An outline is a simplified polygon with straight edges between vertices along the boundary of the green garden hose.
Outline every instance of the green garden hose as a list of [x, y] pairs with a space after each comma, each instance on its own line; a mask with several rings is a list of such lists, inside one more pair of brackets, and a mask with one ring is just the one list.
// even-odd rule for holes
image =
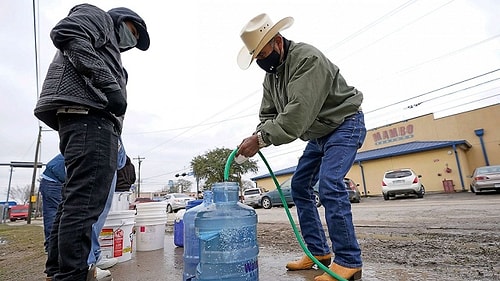
[[[339, 276], [332, 271], [316, 259], [307, 248], [302, 238], [292, 217], [287, 203], [281, 189], [280, 185], [275, 176], [267, 161], [260, 151], [258, 153], [268, 169], [271, 176], [276, 186], [286, 213], [295, 235], [301, 247], [305, 253], [317, 266], [323, 270], [328, 274], [334, 278], [340, 281], [347, 281], [347, 280]], [[230, 155], [227, 160], [225, 167], [224, 174], [224, 179], [226, 182], [229, 178], [229, 172], [231, 164], [233, 161], [238, 150], [239, 149], [235, 149]]]

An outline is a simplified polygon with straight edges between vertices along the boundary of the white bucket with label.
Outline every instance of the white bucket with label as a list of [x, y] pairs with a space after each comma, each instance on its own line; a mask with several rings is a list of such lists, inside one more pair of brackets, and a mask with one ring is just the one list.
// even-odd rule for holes
[[114, 211], [120, 211], [129, 210], [129, 206], [131, 201], [132, 192], [114, 192], [113, 197], [112, 204], [109, 212]]
[[137, 212], [135, 219], [135, 242], [137, 251], [147, 251], [156, 250], [164, 248], [165, 233], [166, 229], [167, 215], [166, 209], [167, 205], [163, 202], [148, 202], [136, 204]]
[[109, 212], [99, 237], [99, 241], [101, 249], [101, 256], [109, 258], [117, 258], [118, 262], [123, 262], [131, 259], [133, 240], [133, 229], [135, 221], [135, 210], [127, 210], [123, 211], [111, 211]]

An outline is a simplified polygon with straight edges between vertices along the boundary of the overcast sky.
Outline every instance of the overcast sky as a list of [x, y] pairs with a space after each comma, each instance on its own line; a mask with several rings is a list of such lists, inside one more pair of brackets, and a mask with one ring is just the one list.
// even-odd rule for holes
[[[432, 112], [438, 117], [499, 102], [500, 52], [500, 0], [423, 0], [419, 1], [391, 0], [378, 1], [368, 0], [253, 1], [215, 0], [152, 1], [101, 0], [88, 2], [107, 10], [120, 6], [131, 8], [145, 19], [151, 38], [151, 48], [145, 52], [134, 49], [123, 54], [122, 60], [129, 74], [128, 105], [123, 134], [124, 145], [131, 158], [144, 158], [141, 165], [142, 191], [161, 190], [175, 174], [190, 171], [190, 160], [215, 148], [234, 148], [256, 128], [264, 72], [255, 63], [245, 72], [236, 65], [236, 56], [242, 45], [239, 35], [242, 27], [253, 17], [265, 11], [276, 22], [287, 15], [295, 18], [294, 25], [281, 33], [289, 40], [314, 44], [339, 66], [347, 82], [363, 92], [367, 127], [372, 128]], [[49, 36], [50, 29], [67, 14], [71, 7], [82, 2], [70, 0], [44, 0], [37, 4], [38, 49], [36, 53], [32, 0], [1, 0], [0, 5], [0, 33], [2, 37], [0, 48], [0, 163], [34, 160], [39, 125], [43, 127], [39, 159], [45, 163], [58, 153], [58, 135], [34, 117], [33, 112], [39, 89], [55, 51]], [[304, 144], [300, 140], [291, 144], [263, 149], [263, 153], [274, 170], [295, 166]], [[13, 169], [11, 187], [31, 184], [32, 171], [28, 169]], [[10, 174], [10, 166], [0, 166], [0, 201], [4, 201]], [[257, 174], [248, 174], [246, 178], [269, 172], [258, 158], [261, 169]], [[39, 71], [37, 76], [35, 52], [39, 61]]]

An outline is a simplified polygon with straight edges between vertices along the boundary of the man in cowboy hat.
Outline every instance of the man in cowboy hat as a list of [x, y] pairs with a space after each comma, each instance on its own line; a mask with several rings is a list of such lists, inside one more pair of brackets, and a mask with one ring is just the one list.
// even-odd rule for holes
[[144, 20], [129, 8], [115, 8], [107, 12], [91, 4], [81, 4], [72, 8], [67, 16], [57, 23], [50, 34], [53, 43], [57, 49], [56, 54], [48, 69], [41, 93], [34, 111], [37, 118], [59, 133], [61, 153], [64, 157], [67, 177], [62, 191], [62, 199], [55, 218], [49, 240], [48, 254], [45, 271], [48, 281], [83, 281], [96, 280], [96, 272], [95, 265], [88, 269], [87, 260], [91, 247], [92, 226], [103, 212], [117, 167], [118, 144], [122, 128], [123, 117], [127, 109], [126, 94], [127, 73], [122, 65], [120, 53], [134, 48], [145, 50], [149, 49], [150, 41]]
[[[259, 112], [260, 122], [252, 135], [244, 139], [239, 146], [238, 155], [252, 158], [263, 146], [287, 144], [299, 138], [308, 142], [298, 164], [291, 183], [292, 194], [297, 210], [302, 235], [311, 253], [321, 262], [338, 275], [349, 280], [360, 280], [362, 266], [361, 251], [355, 235], [349, 198], [343, 179], [353, 164], [357, 150], [363, 143], [366, 133], [361, 105], [363, 96], [355, 87], [349, 86], [340, 73], [338, 67], [329, 61], [327, 57], [313, 46], [288, 40], [278, 32], [292, 26], [293, 18], [287, 17], [274, 24], [267, 14], [261, 14], [252, 19], [243, 28], [240, 35], [244, 45], [238, 55], [237, 62], [241, 69], [247, 69], [254, 60], [266, 73], [263, 84], [263, 96]], [[325, 209], [325, 215], [335, 260], [330, 264], [332, 255], [313, 197], [313, 187], [319, 179], [320, 200]], [[315, 263], [305, 255], [300, 260], [290, 262], [285, 266], [290, 270], [302, 270], [311, 269]], [[326, 273], [316, 277], [314, 281], [336, 280]]]

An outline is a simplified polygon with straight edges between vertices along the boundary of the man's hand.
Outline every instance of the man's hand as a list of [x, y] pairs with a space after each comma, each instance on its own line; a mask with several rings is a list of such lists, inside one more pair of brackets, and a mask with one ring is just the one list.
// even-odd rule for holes
[[127, 103], [125, 99], [120, 90], [118, 90], [107, 94], [108, 102], [108, 103], [105, 109], [112, 113], [116, 116], [118, 117], [124, 115], [126, 111], [127, 105]]
[[236, 156], [241, 155], [246, 156], [244, 157], [250, 158], [254, 156], [259, 150], [259, 146], [258, 142], [257, 135], [252, 135], [252, 136], [245, 138], [242, 142], [238, 147], [238, 151]]

